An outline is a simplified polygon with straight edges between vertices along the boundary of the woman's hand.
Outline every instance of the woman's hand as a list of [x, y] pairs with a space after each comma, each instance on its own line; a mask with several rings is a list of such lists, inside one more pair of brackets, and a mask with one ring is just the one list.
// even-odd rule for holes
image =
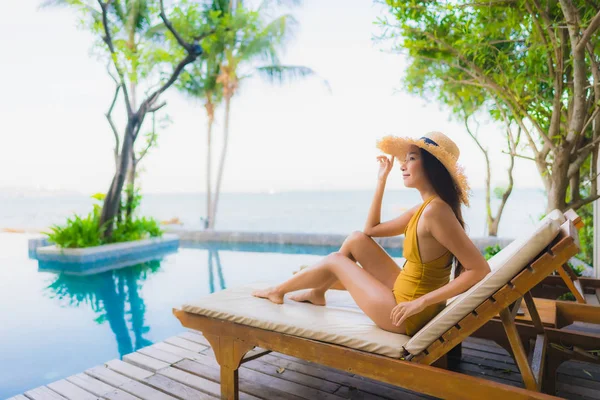
[[381, 181], [385, 181], [387, 178], [393, 166], [394, 161], [394, 157], [392, 155], [390, 160], [387, 156], [378, 156], [377, 159], [380, 165], [380, 168], [378, 174], [378, 179]]
[[422, 298], [422, 297], [411, 301], [403, 302], [396, 305], [392, 310], [390, 317], [394, 325], [399, 326], [406, 321], [407, 318], [418, 313], [422, 311], [426, 308], [426, 305]]

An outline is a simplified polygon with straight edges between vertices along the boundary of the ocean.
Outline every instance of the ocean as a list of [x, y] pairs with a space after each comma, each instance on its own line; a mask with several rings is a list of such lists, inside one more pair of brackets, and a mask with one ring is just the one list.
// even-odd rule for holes
[[[372, 200], [373, 191], [361, 190], [357, 191], [309, 191], [270, 193], [222, 193], [218, 210], [216, 226], [217, 230], [276, 232], [331, 233], [345, 234], [362, 229]], [[95, 200], [83, 195], [68, 195], [37, 197], [33, 196], [6, 196], [0, 197], [0, 230], [10, 229], [32, 231], [43, 231], [53, 224], [63, 224], [67, 218], [75, 213], [82, 215], [90, 211]], [[203, 225], [201, 218], [205, 216], [206, 200], [202, 193], [190, 194], [148, 194], [143, 197], [139, 211], [140, 215], [151, 216], [162, 222], [176, 218], [182, 223], [181, 227], [189, 229], [202, 229]], [[512, 238], [533, 225], [544, 213], [546, 202], [545, 193], [540, 189], [515, 189], [509, 199], [502, 217], [498, 233], [501, 237]], [[422, 200], [416, 190], [390, 190], [385, 193], [382, 208], [382, 221], [393, 218]], [[467, 225], [467, 232], [472, 237], [486, 236], [485, 207], [484, 190], [474, 190], [470, 208], [463, 208], [463, 216]], [[493, 200], [492, 209], [496, 213], [498, 200]]]

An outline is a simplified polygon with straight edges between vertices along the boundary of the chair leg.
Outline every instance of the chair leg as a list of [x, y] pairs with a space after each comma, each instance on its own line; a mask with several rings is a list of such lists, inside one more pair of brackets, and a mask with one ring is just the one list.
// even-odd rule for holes
[[552, 395], [556, 395], [556, 387], [557, 371], [560, 365], [564, 362], [570, 358], [564, 356], [562, 352], [551, 347], [549, 347], [547, 351], [545, 367], [544, 374], [544, 378], [542, 382], [542, 392]]
[[239, 400], [238, 374], [238, 369], [245, 354], [256, 347], [246, 342], [230, 336], [219, 336], [205, 333], [204, 335], [211, 345], [217, 360], [220, 366], [221, 399], [232, 400]]
[[501, 319], [513, 352], [513, 356], [520, 371], [526, 388], [535, 391], [539, 391], [539, 387], [531, 367], [528, 362], [527, 356], [517, 329], [511, 314], [507, 307], [500, 312]]
[[220, 373], [221, 395], [221, 399], [234, 400], [239, 400], [238, 375], [238, 368], [235, 369], [221, 365], [220, 369]]

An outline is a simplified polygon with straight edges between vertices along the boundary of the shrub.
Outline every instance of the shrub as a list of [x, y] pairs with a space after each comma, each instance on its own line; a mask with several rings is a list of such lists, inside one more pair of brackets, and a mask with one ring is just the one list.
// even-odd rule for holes
[[483, 254], [485, 259], [488, 260], [496, 254], [501, 251], [501, 249], [500, 245], [496, 244], [496, 245], [486, 247], [484, 250], [484, 254]]
[[[135, 191], [131, 208], [132, 213], [128, 218], [126, 215], [126, 206], [125, 201], [121, 202], [119, 214], [115, 222], [115, 227], [110, 238], [103, 238], [102, 234], [106, 226], [100, 226], [100, 218], [102, 207], [100, 204], [93, 204], [93, 209], [87, 216], [83, 217], [76, 215], [68, 219], [65, 225], [54, 225], [50, 227], [50, 232], [46, 232], [50, 241], [59, 247], [64, 248], [77, 248], [97, 246], [105, 244], [139, 240], [151, 237], [161, 237], [163, 232], [158, 222], [152, 218], [141, 217], [137, 218], [133, 216], [133, 212], [139, 206], [141, 199], [141, 195]], [[105, 197], [102, 193], [91, 196], [96, 200], [103, 202]]]

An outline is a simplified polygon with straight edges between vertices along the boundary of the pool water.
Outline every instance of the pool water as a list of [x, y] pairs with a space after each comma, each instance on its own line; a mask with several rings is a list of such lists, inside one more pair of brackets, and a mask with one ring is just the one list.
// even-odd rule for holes
[[[27, 235], [0, 233], [0, 398], [5, 398], [77, 373], [165, 339], [185, 330], [172, 314], [172, 308], [201, 296], [226, 288], [258, 281], [265, 282], [277, 282], [287, 278], [302, 265], [310, 265], [335, 249], [330, 247], [263, 245], [233, 245], [215, 244], [181, 248], [178, 252], [157, 260], [130, 267], [83, 277], [39, 271], [37, 261], [28, 258]], [[393, 252], [391, 256], [400, 257], [400, 252]]]

